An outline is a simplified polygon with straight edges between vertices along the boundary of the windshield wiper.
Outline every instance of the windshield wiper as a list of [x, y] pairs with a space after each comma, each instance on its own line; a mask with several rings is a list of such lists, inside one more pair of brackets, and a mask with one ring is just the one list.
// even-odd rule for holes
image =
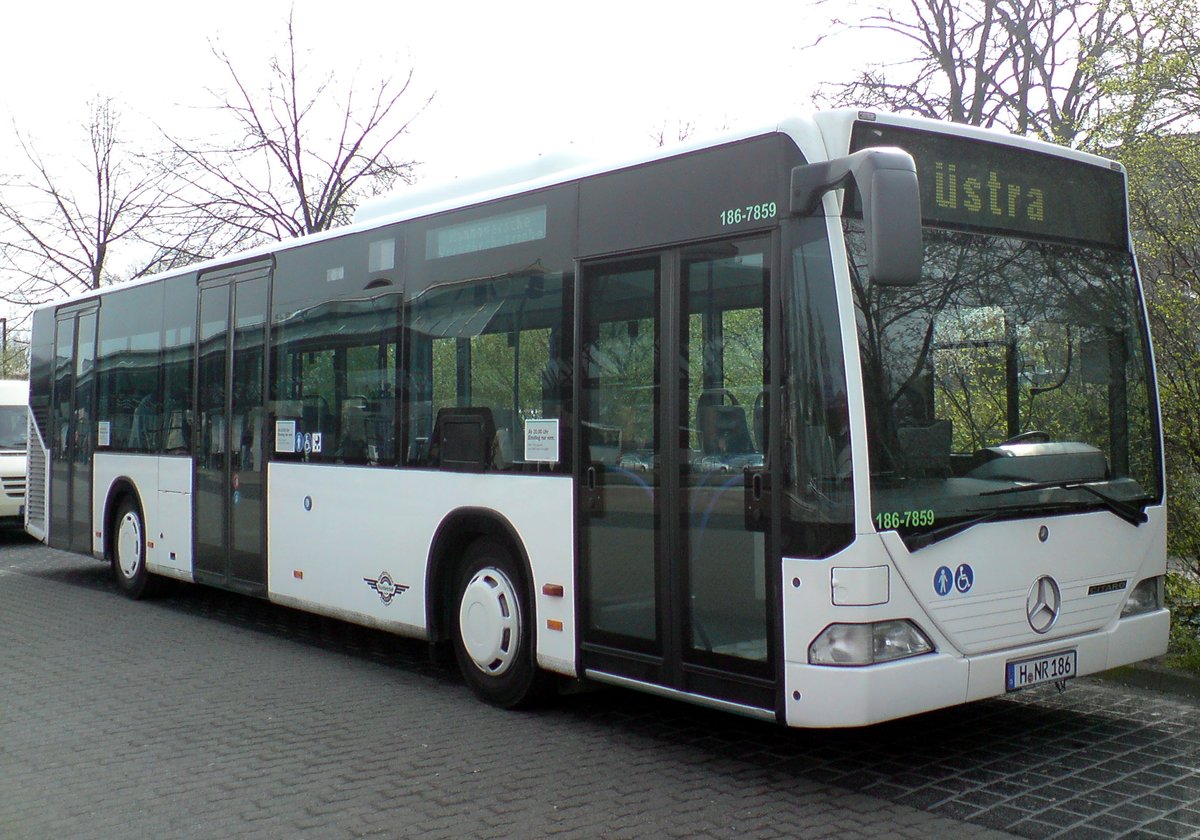
[[[1145, 512], [1144, 505], [1140, 507], [1127, 501], [1113, 497], [1097, 489], [1092, 483], [1075, 480], [1064, 480], [1060, 481], [1049, 481], [1024, 484], [988, 491], [981, 492], [978, 496], [992, 496], [1046, 489], [1082, 489], [1100, 500], [1109, 511], [1136, 527], [1148, 521], [1148, 516]], [[1142, 497], [1144, 501], [1148, 501], [1148, 497]]]
[[[1054, 511], [1071, 510], [1078, 510], [1078, 503], [1068, 502], [1051, 502], [1042, 504], [1032, 505], [1007, 506], [988, 510], [977, 515], [928, 531], [907, 535], [901, 534], [901, 538], [910, 552], [924, 548], [936, 542], [956, 535], [976, 525], [997, 519], [1042, 514]], [[981, 510], [977, 508], [969, 512], [975, 513]]]
[[995, 519], [1001, 514], [1002, 510], [993, 510], [986, 513], [966, 519], [929, 531], [909, 535], [901, 538], [910, 552], [914, 552], [941, 540], [954, 536], [976, 525]]

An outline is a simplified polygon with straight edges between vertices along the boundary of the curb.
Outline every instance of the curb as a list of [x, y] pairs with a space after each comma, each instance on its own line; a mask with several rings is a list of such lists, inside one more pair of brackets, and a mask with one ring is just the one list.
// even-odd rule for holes
[[1094, 678], [1127, 686], [1153, 690], [1190, 699], [1200, 699], [1200, 676], [1167, 667], [1156, 660], [1119, 667], [1111, 670], [1092, 675]]

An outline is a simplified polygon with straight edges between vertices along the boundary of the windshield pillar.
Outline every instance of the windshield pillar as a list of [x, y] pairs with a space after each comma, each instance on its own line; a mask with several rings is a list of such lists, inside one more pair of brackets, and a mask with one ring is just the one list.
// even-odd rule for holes
[[1004, 321], [1005, 343], [1006, 424], [1007, 429], [1006, 436], [1010, 439], [1020, 434], [1020, 404], [1018, 354], [1016, 331], [1016, 327], [1006, 314]]
[[823, 217], [808, 217], [784, 226], [783, 338], [782, 427], [781, 465], [774, 471], [782, 487], [783, 555], [795, 557], [828, 557], [850, 544], [854, 534], [854, 496], [851, 406], [862, 405], [857, 397], [852, 401], [843, 348], [843, 335], [827, 220]]

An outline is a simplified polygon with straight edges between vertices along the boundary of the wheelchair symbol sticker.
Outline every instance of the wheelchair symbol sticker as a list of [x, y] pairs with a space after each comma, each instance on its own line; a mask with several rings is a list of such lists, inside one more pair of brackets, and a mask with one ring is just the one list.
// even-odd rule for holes
[[955, 588], [961, 593], [966, 593], [973, 587], [974, 575], [972, 567], [967, 564], [961, 564], [955, 572], [954, 583]]
[[954, 584], [950, 569], [946, 566], [942, 566], [937, 569], [934, 576], [934, 587], [937, 594], [944, 597], [952, 590]]

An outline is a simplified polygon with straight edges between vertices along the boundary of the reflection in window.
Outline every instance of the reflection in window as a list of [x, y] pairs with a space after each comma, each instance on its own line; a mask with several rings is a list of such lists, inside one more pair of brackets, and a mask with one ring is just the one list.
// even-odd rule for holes
[[271, 413], [280, 428], [292, 430], [293, 441], [275, 440], [274, 453], [310, 461], [370, 465], [391, 464], [396, 462], [397, 360], [400, 297], [393, 294], [367, 300], [327, 302], [277, 320], [273, 336], [273, 357], [271, 377]]
[[[1147, 345], [1140, 300], [1129, 255], [1122, 251], [926, 229], [923, 282], [909, 288], [870, 286], [863, 281], [864, 243], [860, 222], [849, 221], [846, 234], [853, 265], [876, 510], [927, 510], [958, 517], [1014, 496], [977, 498], [990, 488], [970, 485], [965, 480], [1026, 481], [1107, 480], [1106, 492], [1120, 498], [1152, 497], [1159, 493]], [[1011, 447], [1029, 443], [1054, 445], [1057, 463], [1050, 463], [1050, 450]]]
[[827, 556], [849, 544], [852, 537], [852, 494], [848, 399], [831, 257], [822, 219], [805, 220], [799, 228], [801, 243], [792, 253], [790, 282], [785, 286], [783, 321], [785, 344], [783, 424], [784, 492], [782, 496], [784, 527], [784, 552], [796, 556]]
[[409, 393], [407, 459], [414, 465], [435, 466], [440, 454], [433, 449], [434, 428], [439, 412], [455, 408], [477, 410], [490, 416], [489, 433], [495, 433], [485, 457], [487, 469], [515, 469], [525, 464], [525, 421], [560, 418], [569, 388], [569, 362], [562, 321], [570, 309], [565, 307], [566, 285], [561, 274], [534, 268], [500, 276], [438, 284], [424, 291], [411, 303], [407, 317], [411, 338], [408, 383]]
[[97, 423], [107, 423], [108, 435], [97, 443], [113, 451], [158, 452], [162, 444], [163, 407], [159, 386], [160, 345], [161, 341], [159, 315], [162, 310], [163, 284], [156, 283], [123, 291], [119, 306], [104, 305], [100, 309], [98, 350], [96, 369], [97, 403]]
[[11, 449], [24, 450], [27, 444], [28, 424], [27, 409], [23, 406], [0, 406], [0, 449]]

